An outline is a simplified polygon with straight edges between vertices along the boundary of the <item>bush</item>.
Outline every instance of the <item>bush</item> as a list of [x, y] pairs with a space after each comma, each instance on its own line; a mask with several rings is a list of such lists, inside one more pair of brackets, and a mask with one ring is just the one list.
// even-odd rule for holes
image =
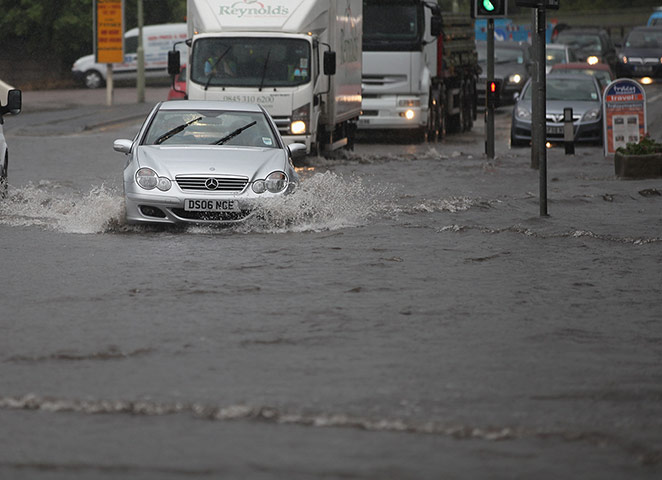
[[627, 143], [625, 147], [619, 147], [616, 152], [626, 155], [641, 155], [657, 153], [662, 153], [662, 145], [651, 138], [648, 133], [643, 137], [642, 137], [638, 143]]

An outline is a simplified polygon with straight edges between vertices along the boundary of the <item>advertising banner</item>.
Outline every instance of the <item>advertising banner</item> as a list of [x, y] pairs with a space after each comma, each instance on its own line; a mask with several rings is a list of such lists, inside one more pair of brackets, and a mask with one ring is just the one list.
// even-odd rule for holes
[[605, 89], [603, 97], [603, 120], [604, 124], [603, 139], [605, 156], [613, 155], [618, 147], [625, 147], [627, 143], [638, 143], [645, 134], [647, 129], [646, 116], [646, 98], [645, 91], [642, 85], [631, 79], [618, 79], [611, 82]]
[[95, 0], [94, 10], [95, 48], [95, 57], [97, 63], [121, 63], [124, 59], [123, 49], [124, 17], [123, 13], [124, 7], [124, 0]]

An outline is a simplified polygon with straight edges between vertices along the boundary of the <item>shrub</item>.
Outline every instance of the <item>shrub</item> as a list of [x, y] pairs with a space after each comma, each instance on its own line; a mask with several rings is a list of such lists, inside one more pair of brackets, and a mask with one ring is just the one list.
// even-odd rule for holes
[[657, 153], [662, 153], [662, 145], [651, 138], [648, 133], [643, 137], [642, 137], [638, 143], [627, 143], [625, 147], [619, 147], [616, 152], [626, 155], [641, 155]]

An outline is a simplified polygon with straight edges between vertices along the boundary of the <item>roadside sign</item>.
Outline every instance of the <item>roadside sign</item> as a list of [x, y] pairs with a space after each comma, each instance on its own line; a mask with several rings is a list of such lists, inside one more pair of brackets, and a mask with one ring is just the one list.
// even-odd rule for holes
[[638, 143], [646, 133], [647, 122], [646, 117], [646, 98], [645, 91], [642, 85], [631, 79], [624, 78], [614, 80], [606, 87], [603, 97], [603, 140], [605, 156], [615, 154], [616, 148], [625, 147], [627, 143]]
[[95, 0], [94, 10], [95, 18], [94, 26], [95, 36], [95, 57], [97, 63], [122, 63], [124, 59], [123, 48], [123, 35], [124, 27], [123, 23], [124, 0]]

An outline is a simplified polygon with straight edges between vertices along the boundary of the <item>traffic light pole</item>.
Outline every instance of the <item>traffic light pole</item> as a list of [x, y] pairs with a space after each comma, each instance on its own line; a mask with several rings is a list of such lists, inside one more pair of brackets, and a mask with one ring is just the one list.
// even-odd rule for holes
[[533, 65], [536, 70], [531, 72], [531, 87], [532, 94], [531, 98], [532, 106], [532, 115], [531, 119], [532, 123], [531, 134], [531, 169], [539, 169], [538, 151], [536, 147], [539, 144], [540, 140], [536, 126], [542, 123], [539, 114], [540, 112], [538, 92], [538, 74], [537, 70], [540, 60], [539, 60], [538, 37], [536, 28], [537, 22], [537, 17], [538, 13], [536, 7], [531, 10], [532, 16], [531, 24], [533, 27], [533, 34], [531, 37], [531, 48]]
[[494, 102], [487, 101], [491, 94], [489, 90], [491, 84], [494, 80], [494, 19], [490, 17], [487, 21], [487, 70], [486, 99], [486, 137], [485, 152], [488, 158], [495, 158], [495, 133], [494, 110]]
[[547, 173], [546, 128], [546, 12], [545, 5], [541, 4], [535, 9], [537, 13], [536, 17], [535, 30], [537, 41], [536, 45], [537, 53], [536, 73], [537, 81], [537, 92], [538, 102], [538, 109], [539, 113], [537, 117], [538, 121], [532, 124], [532, 130], [537, 128], [536, 143], [531, 146], [536, 149], [539, 166], [539, 196], [540, 216], [548, 216], [547, 205]]

